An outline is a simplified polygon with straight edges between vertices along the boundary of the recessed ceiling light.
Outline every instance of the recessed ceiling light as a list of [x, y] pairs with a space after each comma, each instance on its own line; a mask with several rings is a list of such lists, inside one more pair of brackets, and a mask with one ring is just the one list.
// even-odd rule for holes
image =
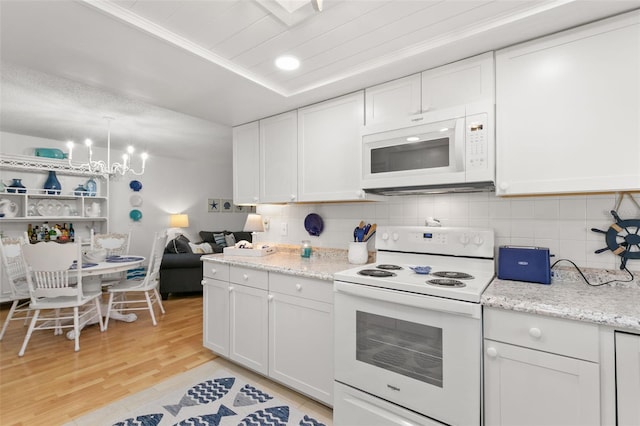
[[296, 58], [292, 56], [279, 56], [275, 61], [275, 65], [280, 69], [288, 71], [294, 70], [298, 69], [300, 65], [300, 61]]
[[405, 139], [409, 142], [416, 142], [420, 140], [420, 138], [415, 136], [412, 136]]
[[445, 132], [449, 130], [449, 128], [445, 127], [443, 128], [442, 129], [441, 127], [440, 132]]

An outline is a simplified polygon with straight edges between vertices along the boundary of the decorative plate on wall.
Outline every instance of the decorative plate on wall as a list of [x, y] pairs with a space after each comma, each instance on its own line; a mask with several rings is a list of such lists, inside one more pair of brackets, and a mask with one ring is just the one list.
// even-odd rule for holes
[[318, 214], [312, 213], [307, 215], [304, 221], [304, 226], [308, 233], [313, 236], [319, 236], [323, 230], [323, 220]]
[[143, 199], [141, 195], [136, 193], [130, 196], [130, 205], [133, 207], [139, 207], [142, 205], [143, 201]]
[[134, 221], [139, 221], [142, 217], [142, 213], [141, 211], [137, 209], [132, 209], [129, 214], [130, 218]]
[[129, 185], [132, 190], [137, 192], [141, 190], [142, 188], [142, 183], [137, 180], [132, 180]]

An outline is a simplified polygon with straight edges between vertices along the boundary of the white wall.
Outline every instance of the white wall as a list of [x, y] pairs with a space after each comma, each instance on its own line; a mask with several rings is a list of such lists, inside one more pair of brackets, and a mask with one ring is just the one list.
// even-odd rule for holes
[[[206, 151], [193, 153], [193, 160], [187, 161], [155, 156], [151, 147], [150, 155], [144, 175], [137, 177], [129, 174], [123, 177], [113, 177], [110, 182], [110, 232], [125, 232], [132, 231], [131, 253], [148, 255], [154, 232], [169, 228], [169, 215], [173, 213], [188, 213], [191, 227], [181, 231], [193, 241], [199, 241], [198, 230], [242, 230], [247, 213], [207, 213], [207, 198], [232, 198], [232, 165], [231, 140], [227, 145], [217, 150], [210, 149]], [[0, 152], [10, 154], [32, 155], [35, 147], [59, 148], [67, 152], [66, 146], [60, 141], [32, 137], [4, 132], [0, 132]], [[128, 218], [131, 207], [129, 199], [134, 192], [129, 188], [129, 182], [134, 179], [139, 180], [144, 186], [139, 193], [143, 198], [143, 205], [138, 208], [143, 214], [143, 218], [137, 223]], [[31, 173], [11, 171], [3, 171], [1, 176], [4, 182], [13, 177], [29, 176], [34, 187], [41, 187], [46, 178], [45, 170], [39, 178]], [[72, 191], [77, 185], [86, 181], [84, 177], [67, 177], [59, 175], [63, 192]], [[12, 234], [26, 230], [27, 224], [1, 224], [3, 233]], [[74, 150], [74, 160], [81, 160], [85, 158], [84, 149], [79, 147]], [[94, 149], [94, 159], [103, 159], [104, 149]], [[83, 224], [73, 224], [80, 234], [88, 235], [88, 230], [83, 230]], [[34, 217], [33, 224], [39, 224], [38, 220]], [[180, 150], [180, 145], [177, 141], [176, 150]], [[112, 158], [119, 158], [112, 151]]]
[[[282, 205], [260, 205], [257, 211], [270, 220], [270, 229], [264, 233], [258, 235], [257, 240], [262, 242], [298, 244], [304, 239], [311, 240], [312, 245], [319, 247], [347, 248], [348, 242], [353, 240], [353, 230], [361, 220], [380, 225], [424, 225], [425, 218], [431, 216], [440, 220], [443, 226], [462, 226], [489, 227], [494, 229], [498, 245], [528, 245], [548, 247], [555, 256], [552, 260], [567, 258], [584, 267], [616, 269], [620, 267], [620, 257], [609, 252], [594, 254], [595, 249], [606, 247], [604, 235], [592, 232], [591, 228], [607, 229], [615, 221], [609, 212], [616, 206], [616, 195], [590, 195], [501, 198], [489, 193], [468, 194], [450, 194], [388, 197], [387, 201], [361, 203]], [[318, 237], [311, 237], [304, 228], [304, 219], [308, 213], [318, 213], [324, 220], [324, 232]], [[622, 203], [618, 212], [622, 219], [640, 218], [640, 210], [626, 198]], [[627, 263], [630, 270], [640, 270], [640, 260], [632, 260]], [[288, 236], [281, 236], [281, 223], [287, 223]], [[640, 199], [640, 194], [636, 194], [636, 199]]]

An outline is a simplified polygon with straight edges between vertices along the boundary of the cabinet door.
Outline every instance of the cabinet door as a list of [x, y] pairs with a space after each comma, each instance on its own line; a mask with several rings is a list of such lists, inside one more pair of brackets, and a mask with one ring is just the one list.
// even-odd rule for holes
[[361, 140], [360, 131], [364, 121], [364, 92], [360, 91], [349, 95], [303, 108], [298, 110], [298, 179], [299, 201], [327, 201], [356, 200], [362, 198], [364, 194], [361, 189]]
[[628, 14], [499, 51], [496, 56], [497, 108], [497, 194], [502, 195], [637, 190], [640, 186], [640, 77], [640, 12]]
[[332, 406], [333, 372], [333, 308], [331, 304], [272, 292], [270, 297], [269, 314], [269, 332], [270, 340], [269, 375], [279, 381]]
[[235, 204], [255, 204], [259, 202], [259, 124], [257, 121], [233, 128], [233, 198]]
[[485, 340], [484, 370], [485, 374], [484, 392], [486, 425], [529, 425], [534, 426], [569, 425], [584, 426], [600, 424], [599, 364], [521, 347]]
[[230, 294], [230, 309], [229, 313], [230, 323], [230, 359], [244, 366], [266, 375], [268, 371], [268, 312], [267, 291], [235, 284], [232, 284]]
[[365, 113], [366, 115], [365, 124], [369, 125], [392, 121], [416, 114], [421, 113], [421, 76], [419, 73], [409, 76], [371, 87], [365, 89]]
[[621, 426], [635, 426], [640, 425], [640, 335], [637, 335], [615, 332], [616, 358], [616, 370], [617, 420], [617, 424]]
[[483, 100], [494, 100], [495, 77], [493, 52], [487, 53], [422, 72], [422, 111], [425, 112], [463, 105]]
[[227, 357], [229, 356], [229, 283], [222, 281], [207, 278], [203, 278], [203, 346], [221, 355]]
[[279, 202], [289, 202], [296, 201], [297, 195], [297, 112], [293, 111], [265, 119], [260, 121], [260, 203]]

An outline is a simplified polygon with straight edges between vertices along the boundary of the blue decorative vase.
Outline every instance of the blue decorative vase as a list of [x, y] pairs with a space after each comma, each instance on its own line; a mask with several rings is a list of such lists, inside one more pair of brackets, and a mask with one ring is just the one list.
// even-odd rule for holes
[[87, 196], [95, 197], [97, 194], [97, 184], [94, 179], [90, 178], [86, 183], [85, 185], [86, 193]]
[[48, 177], [42, 189], [48, 190], [44, 193], [51, 195], [59, 195], [61, 191], [61, 185], [56, 175], [55, 171], [49, 171]]
[[26, 193], [26, 189], [24, 185], [22, 184], [21, 179], [13, 178], [11, 184], [7, 186], [6, 191], [10, 193]]

